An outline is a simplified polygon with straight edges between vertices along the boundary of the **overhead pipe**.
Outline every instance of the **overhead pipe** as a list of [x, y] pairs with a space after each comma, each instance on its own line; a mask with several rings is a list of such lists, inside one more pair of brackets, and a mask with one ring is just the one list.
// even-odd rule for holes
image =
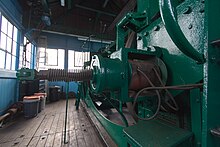
[[172, 6], [171, 0], [159, 0], [159, 4], [160, 12], [162, 19], [162, 20], [169, 35], [176, 46], [186, 55], [201, 64], [205, 62], [205, 60], [204, 55], [198, 52], [189, 42], [183, 33], [178, 23], [176, 14], [177, 14], [176, 8]]

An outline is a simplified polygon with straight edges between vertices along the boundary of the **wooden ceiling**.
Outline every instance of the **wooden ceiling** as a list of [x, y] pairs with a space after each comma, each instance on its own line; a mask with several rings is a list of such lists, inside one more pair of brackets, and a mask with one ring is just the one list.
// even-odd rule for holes
[[61, 0], [18, 0], [23, 9], [23, 23], [26, 28], [31, 29], [33, 28], [38, 29], [41, 21], [41, 17], [44, 15], [48, 15], [50, 17], [51, 25], [49, 26], [43, 27], [43, 30], [59, 32], [70, 34], [86, 36], [94, 35], [98, 37], [97, 38], [101, 39], [115, 40], [115, 31], [114, 27], [117, 22], [128, 12], [133, 10], [136, 5], [136, 0], [65, 0], [65, 6], [61, 6]]

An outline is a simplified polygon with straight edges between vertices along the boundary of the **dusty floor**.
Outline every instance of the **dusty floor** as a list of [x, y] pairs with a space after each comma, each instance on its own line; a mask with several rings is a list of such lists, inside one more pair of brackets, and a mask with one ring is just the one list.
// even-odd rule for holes
[[39, 113], [37, 117], [30, 119], [25, 119], [22, 115], [0, 129], [0, 147], [11, 147], [9, 146], [23, 147], [28, 146], [33, 147], [37, 146], [38, 147], [44, 147], [42, 146], [51, 147], [69, 146], [80, 147], [100, 147], [105, 146], [98, 135], [92, 123], [91, 123], [83, 110], [76, 111], [74, 106], [75, 100], [72, 98], [69, 102], [68, 114], [67, 135], [67, 139], [68, 143], [64, 145], [64, 130], [65, 108], [65, 104], [66, 106], [65, 100], [61, 100], [53, 103], [46, 104], [46, 108], [41, 112]]

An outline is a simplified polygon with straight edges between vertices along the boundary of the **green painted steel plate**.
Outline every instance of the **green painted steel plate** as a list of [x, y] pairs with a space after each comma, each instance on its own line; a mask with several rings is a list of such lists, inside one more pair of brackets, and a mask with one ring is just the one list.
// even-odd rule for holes
[[141, 121], [136, 124], [136, 125], [125, 128], [124, 127], [124, 132], [129, 144], [133, 146], [139, 146], [148, 147], [155, 146], [159, 147], [182, 146], [190, 146], [191, 141], [192, 139], [193, 133], [179, 128], [162, 123], [156, 120], [152, 120], [150, 121]]

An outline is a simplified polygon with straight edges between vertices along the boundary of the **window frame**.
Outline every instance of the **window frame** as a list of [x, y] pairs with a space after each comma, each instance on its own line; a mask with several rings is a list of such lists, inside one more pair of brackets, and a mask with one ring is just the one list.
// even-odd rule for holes
[[[15, 71], [17, 67], [17, 61], [19, 57], [17, 50], [18, 50], [19, 44], [18, 35], [20, 31], [19, 30], [7, 17], [0, 12], [0, 46], [1, 54], [5, 57], [1, 61], [3, 66], [0, 69], [3, 70], [10, 70]], [[2, 22], [3, 18], [5, 20], [5, 24], [3, 26]], [[5, 38], [3, 41], [3, 34]], [[10, 29], [9, 31], [9, 27], [10, 25]], [[2, 27], [5, 26], [5, 28]], [[4, 47], [2, 46], [3, 44], [4, 46]], [[16, 33], [16, 37], [15, 35]]]
[[[83, 52], [72, 50], [68, 50], [68, 70], [81, 69], [85, 66], [84, 65], [83, 63], [88, 62], [86, 61], [90, 61], [90, 52]], [[82, 65], [77, 65], [76, 61], [78, 57], [76, 58], [77, 53], [78, 53], [82, 56]], [[70, 62], [70, 52], [74, 52], [72, 53], [71, 54], [73, 54], [74, 55], [73, 60], [73, 65], [71, 68], [70, 65], [71, 63]]]

